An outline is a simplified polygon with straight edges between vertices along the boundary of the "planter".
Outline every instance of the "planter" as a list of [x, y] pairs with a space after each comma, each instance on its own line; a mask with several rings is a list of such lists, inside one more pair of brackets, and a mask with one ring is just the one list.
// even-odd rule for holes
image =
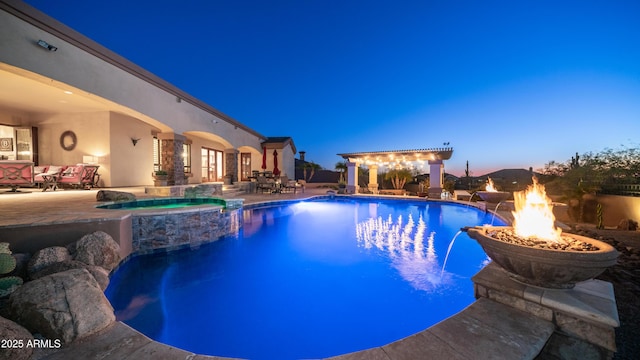
[[168, 184], [168, 175], [155, 175], [153, 176], [154, 182], [154, 186], [167, 186]]
[[495, 227], [486, 226], [466, 229], [470, 237], [476, 240], [482, 247], [487, 255], [497, 264], [507, 271], [512, 278], [524, 283], [540, 287], [561, 289], [572, 288], [578, 282], [589, 280], [599, 275], [607, 268], [615, 264], [619, 253], [609, 244], [590, 238], [573, 234], [562, 234], [563, 237], [569, 237], [582, 242], [593, 245], [599, 249], [594, 251], [579, 251], [544, 249], [515, 244], [497, 239], [489, 235], [491, 231], [503, 229], [512, 229], [508, 227]]
[[488, 203], [498, 203], [502, 202], [506, 200], [510, 197], [511, 193], [499, 191], [497, 192], [481, 191], [477, 191], [476, 194], [484, 201]]

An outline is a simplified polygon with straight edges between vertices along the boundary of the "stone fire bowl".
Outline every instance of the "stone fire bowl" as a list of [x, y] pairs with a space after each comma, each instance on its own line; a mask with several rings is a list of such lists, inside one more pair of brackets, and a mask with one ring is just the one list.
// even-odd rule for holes
[[506, 200], [510, 197], [511, 193], [507, 192], [500, 191], [496, 192], [482, 191], [477, 191], [476, 194], [484, 201], [488, 203], [499, 203]]
[[477, 241], [492, 260], [508, 272], [511, 277], [521, 282], [540, 287], [561, 289], [572, 288], [578, 282], [589, 280], [599, 275], [607, 268], [615, 264], [619, 253], [609, 244], [590, 238], [573, 234], [562, 234], [575, 239], [596, 246], [600, 249], [596, 251], [572, 251], [544, 249], [509, 243], [494, 238], [487, 235], [491, 230], [510, 229], [510, 227], [500, 227], [484, 226], [467, 229], [469, 236]]

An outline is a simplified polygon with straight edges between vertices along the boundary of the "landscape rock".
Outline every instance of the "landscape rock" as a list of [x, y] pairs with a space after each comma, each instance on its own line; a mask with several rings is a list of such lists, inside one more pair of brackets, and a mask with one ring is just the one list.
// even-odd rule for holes
[[131, 193], [118, 191], [108, 190], [99, 190], [96, 195], [96, 201], [131, 201], [136, 200], [136, 196]]
[[104, 295], [94, 277], [85, 269], [72, 269], [66, 271], [53, 274], [28, 282], [23, 285], [10, 296], [8, 305], [9, 309], [8, 313], [10, 318], [24, 326], [33, 333], [40, 333], [47, 339], [54, 341], [59, 340], [64, 344], [93, 334], [107, 327], [115, 321], [114, 311], [111, 305]]
[[29, 341], [34, 339], [31, 333], [26, 329], [20, 325], [8, 319], [0, 317], [0, 340], [9, 343], [3, 343], [3, 347], [0, 351], [0, 359], [23, 360], [29, 359], [33, 352], [33, 347], [28, 347], [27, 344]]
[[100, 266], [109, 271], [119, 264], [121, 260], [120, 253], [120, 249], [118, 243], [108, 234], [102, 231], [98, 231], [86, 235], [76, 242], [74, 259], [87, 264]]
[[619, 230], [623, 230], [636, 231], [638, 228], [638, 222], [630, 219], [622, 219], [617, 226], [618, 231]]
[[105, 290], [109, 283], [109, 274], [107, 270], [99, 266], [86, 264], [82, 262], [74, 260], [67, 260], [61, 262], [55, 263], [38, 271], [30, 276], [33, 279], [37, 279], [56, 273], [62, 272], [73, 269], [87, 269], [95, 279], [102, 290]]
[[110, 280], [109, 275], [109, 271], [100, 266], [92, 265], [86, 265], [86, 268], [94, 278], [98, 284], [101, 290], [104, 291], [108, 287]]
[[27, 268], [29, 275], [36, 273], [38, 271], [55, 263], [71, 259], [69, 252], [65, 247], [48, 247], [38, 251], [33, 255], [29, 261]]
[[13, 256], [16, 260], [16, 267], [12, 273], [6, 275], [13, 276], [18, 276], [24, 279], [28, 279], [28, 264], [32, 256], [28, 253], [14, 253]]
[[199, 184], [197, 185], [188, 187], [184, 189], [184, 197], [187, 198], [210, 197], [221, 194], [222, 192], [222, 184]]

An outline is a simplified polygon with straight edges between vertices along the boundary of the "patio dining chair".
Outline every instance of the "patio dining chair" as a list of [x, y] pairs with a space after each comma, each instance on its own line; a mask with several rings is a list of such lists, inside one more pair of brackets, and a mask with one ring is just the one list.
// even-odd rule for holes
[[258, 176], [257, 180], [256, 191], [257, 192], [261, 190], [263, 194], [266, 190], [271, 193], [275, 191], [276, 190], [276, 186], [275, 182], [271, 179], [268, 179], [264, 176]]
[[297, 189], [297, 185], [295, 181], [296, 180], [290, 180], [287, 175], [283, 175], [280, 177], [281, 183], [281, 190], [282, 192], [291, 191], [295, 194]]

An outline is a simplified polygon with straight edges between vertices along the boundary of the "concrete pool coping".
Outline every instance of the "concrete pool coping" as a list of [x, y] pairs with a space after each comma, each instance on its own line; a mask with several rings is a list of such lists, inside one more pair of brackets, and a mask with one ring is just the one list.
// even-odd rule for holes
[[[411, 359], [428, 357], [461, 359], [482, 357], [503, 358], [534, 358], [540, 353], [557, 326], [553, 322], [521, 309], [514, 309], [510, 303], [504, 304], [489, 296], [480, 295], [476, 292], [477, 300], [461, 312], [429, 328], [408, 337], [380, 347], [337, 356], [330, 358], [341, 360], [366, 359]], [[56, 352], [35, 353], [32, 359], [100, 358], [109, 359], [228, 359], [224, 357], [199, 355], [156, 342], [137, 332], [121, 322], [117, 322], [104, 331], [76, 342]], [[111, 210], [95, 209], [95, 191], [81, 191], [61, 191], [50, 197], [50, 193], [0, 196], [1, 207], [18, 209], [0, 219], [0, 228], [15, 226], [11, 219], [23, 221], [21, 225], [36, 226], [55, 223], [81, 222], [88, 218], [109, 219], [117, 215]], [[307, 189], [306, 193], [288, 197], [275, 195], [247, 196], [246, 204], [263, 203], [277, 205], [285, 200], [304, 199], [326, 194], [326, 189]], [[609, 304], [613, 298], [615, 316], [608, 314], [609, 322], [614, 323], [618, 320], [612, 288], [609, 294], [606, 289], [599, 297]], [[578, 302], [568, 306], [572, 309], [581, 309], [578, 313], [589, 313], [590, 307]], [[33, 201], [39, 204], [39, 211], [31, 221], [25, 224], [23, 219], [32, 215]], [[137, 195], [142, 189], [133, 188], [128, 191]], [[62, 199], [67, 205], [72, 202], [73, 206], [58, 206]], [[393, 199], [395, 196], [376, 196], [382, 199]], [[416, 197], [410, 200], [425, 201]], [[540, 301], [546, 297], [539, 295]], [[108, 217], [101, 213], [107, 211]], [[573, 296], [579, 298], [584, 295]]]
[[[465, 359], [489, 358], [494, 359], [534, 359], [544, 350], [559, 328], [566, 333], [577, 330], [598, 337], [592, 341], [600, 342], [601, 347], [615, 347], [613, 328], [618, 322], [612, 284], [598, 280], [592, 280], [578, 284], [572, 290], [548, 290], [524, 285], [513, 280], [495, 265], [489, 265], [474, 276], [477, 300], [459, 313], [415, 334], [383, 346], [327, 358], [333, 360], [404, 360], [428, 358]], [[116, 322], [105, 331], [86, 338], [45, 357], [49, 360], [74, 358], [93, 359], [213, 359], [220, 360], [233, 358], [200, 355], [156, 342], [120, 322]], [[558, 324], [554, 317], [566, 317], [572, 315], [572, 319], [563, 324]], [[504, 304], [514, 300], [508, 295], [520, 297], [520, 305]], [[501, 290], [490, 295], [485, 286]], [[608, 335], [599, 325], [610, 324]], [[599, 316], [599, 321], [592, 321]]]

